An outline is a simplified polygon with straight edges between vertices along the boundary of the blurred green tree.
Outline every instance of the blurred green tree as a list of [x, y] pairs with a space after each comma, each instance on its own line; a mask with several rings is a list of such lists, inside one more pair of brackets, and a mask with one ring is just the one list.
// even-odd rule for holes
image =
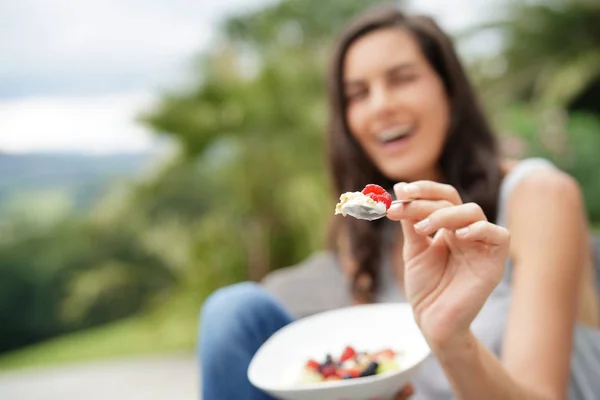
[[544, 2], [512, 1], [507, 3], [506, 15], [502, 20], [484, 23], [473, 28], [465, 36], [491, 30], [501, 35], [503, 43], [502, 51], [491, 58], [482, 60], [472, 67], [482, 79], [481, 85], [483, 94], [487, 101], [495, 104], [518, 101], [545, 106], [566, 106], [595, 81], [600, 78], [600, 2], [593, 0], [549, 0]]
[[328, 51], [332, 38], [350, 18], [364, 8], [382, 2], [370, 0], [356, 0], [341, 2], [323, 2], [315, 0], [289, 0], [250, 14], [235, 16], [224, 23], [222, 42], [199, 63], [197, 84], [185, 93], [166, 93], [158, 107], [144, 115], [143, 120], [157, 131], [169, 136], [181, 144], [183, 154], [205, 173], [194, 186], [197, 190], [209, 193], [212, 201], [205, 214], [196, 216], [203, 231], [196, 234], [195, 257], [205, 260], [198, 263], [218, 275], [231, 270], [226, 281], [245, 279], [258, 280], [272, 269], [295, 263], [322, 244], [323, 225], [331, 211], [323, 168], [322, 144], [326, 113], [324, 77]]
[[600, 190], [596, 179], [591, 172], [600, 169], [598, 160], [600, 115], [592, 115], [600, 103], [600, 12], [600, 2], [593, 0], [551, 0], [543, 2], [529, 1], [512, 1], [507, 3], [503, 16], [498, 20], [478, 25], [459, 36], [466, 39], [490, 30], [502, 36], [502, 50], [490, 57], [482, 57], [470, 66], [488, 110], [503, 137], [519, 138], [524, 148], [517, 156], [542, 156], [551, 160], [576, 178], [582, 186], [589, 216], [593, 224], [600, 223]]

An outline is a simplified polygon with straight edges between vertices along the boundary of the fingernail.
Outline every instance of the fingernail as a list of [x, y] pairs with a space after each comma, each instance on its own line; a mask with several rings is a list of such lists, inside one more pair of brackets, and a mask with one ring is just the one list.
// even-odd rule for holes
[[429, 218], [427, 218], [419, 222], [414, 225], [417, 229], [421, 230], [426, 229], [430, 222]]
[[419, 190], [419, 186], [416, 184], [411, 183], [406, 185], [403, 188], [404, 191], [408, 193], [413, 193], [418, 191]]
[[388, 212], [397, 212], [401, 211], [404, 205], [402, 204], [404, 203], [393, 203], [388, 210]]
[[403, 186], [407, 184], [404, 182], [399, 182], [394, 185], [394, 191], [400, 190], [402, 187]]
[[459, 236], [466, 236], [468, 234], [469, 230], [469, 228], [467, 227], [466, 227], [456, 230], [456, 234]]

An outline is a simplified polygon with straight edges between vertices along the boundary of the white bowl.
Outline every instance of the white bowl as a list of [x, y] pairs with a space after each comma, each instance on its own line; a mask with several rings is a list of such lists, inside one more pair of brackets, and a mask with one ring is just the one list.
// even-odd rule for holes
[[[408, 304], [394, 303], [385, 303], [347, 307], [317, 314], [298, 320], [279, 330], [262, 345], [253, 358], [248, 369], [248, 378], [253, 385], [274, 397], [285, 400], [352, 400], [385, 399], [392, 398], [400, 389], [414, 378], [420, 366], [431, 351], [414, 320], [412, 310]], [[321, 362], [328, 352], [337, 357], [347, 345], [354, 347], [358, 351], [377, 351], [387, 347], [401, 352], [397, 360], [400, 366], [399, 370], [373, 376], [344, 380], [309, 383], [299, 383], [305, 365], [309, 357]]]

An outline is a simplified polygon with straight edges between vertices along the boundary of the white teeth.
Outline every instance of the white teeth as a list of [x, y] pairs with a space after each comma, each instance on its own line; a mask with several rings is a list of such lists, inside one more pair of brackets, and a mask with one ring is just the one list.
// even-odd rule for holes
[[412, 126], [404, 126], [402, 127], [397, 127], [393, 128], [380, 132], [378, 136], [381, 141], [385, 142], [400, 138], [409, 134], [412, 130]]

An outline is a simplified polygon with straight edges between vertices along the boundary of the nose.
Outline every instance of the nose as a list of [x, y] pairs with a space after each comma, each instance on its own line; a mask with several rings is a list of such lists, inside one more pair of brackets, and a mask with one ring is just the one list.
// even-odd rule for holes
[[391, 93], [385, 85], [378, 85], [371, 88], [370, 105], [371, 110], [375, 116], [379, 116], [383, 115], [388, 114], [392, 111], [393, 106], [392, 102]]

